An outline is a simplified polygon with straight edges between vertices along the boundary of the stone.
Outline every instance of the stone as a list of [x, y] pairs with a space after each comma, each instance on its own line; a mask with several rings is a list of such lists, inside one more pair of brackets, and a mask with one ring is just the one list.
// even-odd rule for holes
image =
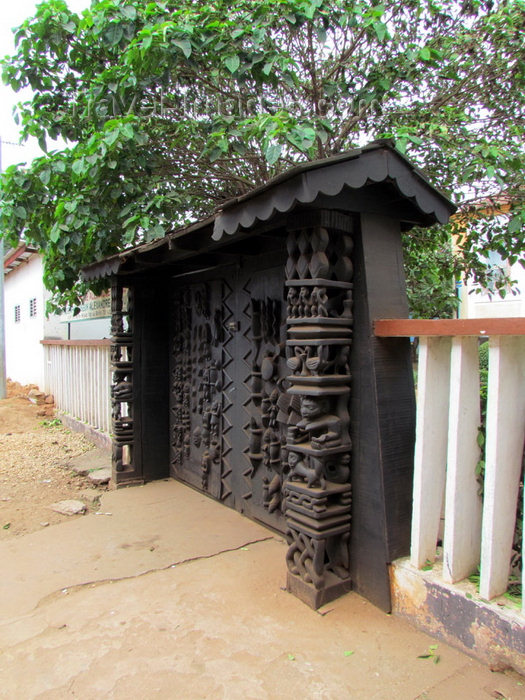
[[86, 505], [81, 501], [75, 500], [69, 499], [71, 500], [66, 500], [55, 503], [50, 506], [52, 510], [61, 514], [70, 516], [72, 515], [83, 514], [86, 510]]
[[90, 467], [83, 464], [70, 464], [69, 467], [74, 473], [79, 475], [82, 476], [87, 476], [90, 472], [91, 471]]
[[54, 404], [54, 396], [51, 394], [47, 394], [49, 395], [46, 395], [44, 400], [45, 404]]
[[100, 497], [100, 493], [93, 489], [84, 489], [78, 492], [78, 496], [84, 501], [91, 504], [95, 503]]
[[104, 468], [98, 469], [89, 473], [88, 478], [90, 482], [96, 485], [102, 485], [106, 484], [110, 481], [111, 477], [111, 467], [106, 467]]
[[68, 466], [77, 474], [86, 476], [91, 472], [102, 468], [111, 467], [111, 450], [96, 448], [68, 460]]
[[29, 392], [28, 397], [29, 401], [30, 401], [35, 404], [39, 405], [44, 404], [45, 400], [45, 393], [32, 388]]
[[51, 524], [50, 523], [46, 521], [47, 522], [42, 522], [40, 523], [41, 527], [47, 527]]

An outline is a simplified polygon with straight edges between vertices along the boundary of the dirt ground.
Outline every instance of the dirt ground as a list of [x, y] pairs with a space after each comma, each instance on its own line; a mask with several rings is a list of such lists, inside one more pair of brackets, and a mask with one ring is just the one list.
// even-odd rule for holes
[[[24, 386], [8, 381], [7, 398], [0, 401], [0, 540], [31, 533], [53, 524], [81, 516], [64, 516], [50, 509], [51, 504], [66, 499], [84, 500], [88, 510], [97, 510], [98, 502], [88, 502], [104, 491], [106, 487], [93, 487], [87, 478], [76, 474], [68, 467], [69, 460], [91, 449], [93, 445], [86, 437], [66, 429], [51, 415], [38, 415], [47, 410], [44, 406], [33, 404], [28, 397], [31, 386]], [[90, 498], [83, 498], [82, 490], [90, 490]]]

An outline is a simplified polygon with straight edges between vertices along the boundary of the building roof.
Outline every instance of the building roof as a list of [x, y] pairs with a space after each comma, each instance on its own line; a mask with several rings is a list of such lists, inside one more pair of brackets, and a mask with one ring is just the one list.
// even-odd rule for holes
[[16, 248], [10, 248], [4, 255], [3, 265], [4, 269], [4, 275], [5, 275], [29, 260], [30, 257], [38, 252], [36, 248], [23, 244]]
[[394, 148], [391, 141], [375, 141], [366, 147], [321, 160], [300, 164], [245, 194], [222, 203], [212, 215], [187, 227], [170, 232], [163, 238], [129, 249], [83, 268], [82, 275], [85, 280], [92, 280], [118, 273], [129, 260], [137, 261], [149, 259], [149, 264], [154, 264], [150, 252], [157, 250], [156, 261], [161, 248], [170, 253], [170, 260], [179, 259], [174, 251], [182, 249], [180, 259], [187, 257], [188, 248], [195, 254], [201, 253], [237, 234], [248, 234], [256, 227], [300, 207], [316, 206], [356, 212], [363, 211], [379, 211], [399, 220], [404, 231], [415, 225], [429, 226], [435, 223], [446, 223], [456, 208], [445, 195], [432, 186], [420, 170]]

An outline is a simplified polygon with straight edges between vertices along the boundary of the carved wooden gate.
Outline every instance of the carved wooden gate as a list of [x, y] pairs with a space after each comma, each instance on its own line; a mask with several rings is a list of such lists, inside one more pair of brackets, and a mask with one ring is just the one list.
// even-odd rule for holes
[[173, 281], [171, 306], [170, 397], [170, 466], [171, 474], [226, 504], [283, 532], [285, 528], [283, 513], [283, 466], [287, 461], [281, 459], [291, 399], [282, 387], [287, 371], [283, 349], [286, 341], [284, 290], [284, 264], [280, 261], [279, 266], [268, 269], [231, 270], [222, 277], [191, 283]]

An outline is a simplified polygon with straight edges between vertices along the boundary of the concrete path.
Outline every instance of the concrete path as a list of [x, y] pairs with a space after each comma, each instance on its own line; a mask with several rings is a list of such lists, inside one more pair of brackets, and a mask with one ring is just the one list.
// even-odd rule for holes
[[286, 545], [277, 535], [172, 480], [105, 494], [99, 514], [87, 516], [0, 544], [0, 697], [10, 700], [80, 698], [258, 699], [273, 698], [330, 699], [470, 700], [525, 698], [525, 680], [515, 673], [493, 673], [485, 666], [409, 627], [405, 622], [384, 614], [355, 594], [350, 594], [315, 613], [284, 591]]

